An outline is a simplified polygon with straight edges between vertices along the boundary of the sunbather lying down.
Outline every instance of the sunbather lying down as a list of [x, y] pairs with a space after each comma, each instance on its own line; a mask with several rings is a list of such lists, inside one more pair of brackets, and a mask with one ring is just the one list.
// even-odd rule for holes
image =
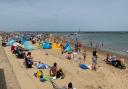
[[36, 62], [36, 60], [34, 64], [36, 68], [41, 69], [47, 69], [51, 67], [47, 64], [42, 63], [40, 62]]
[[118, 58], [115, 56], [110, 56], [108, 53], [104, 61], [108, 64], [112, 64], [111, 65], [116, 67], [117, 68], [125, 69], [126, 67], [123, 60], [124, 59]]

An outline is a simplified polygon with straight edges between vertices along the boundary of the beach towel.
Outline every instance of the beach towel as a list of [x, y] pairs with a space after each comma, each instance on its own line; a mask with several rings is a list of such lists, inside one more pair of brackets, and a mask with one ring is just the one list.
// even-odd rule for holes
[[41, 69], [47, 69], [51, 67], [47, 64], [36, 64], [36, 66], [35, 64], [36, 68]]

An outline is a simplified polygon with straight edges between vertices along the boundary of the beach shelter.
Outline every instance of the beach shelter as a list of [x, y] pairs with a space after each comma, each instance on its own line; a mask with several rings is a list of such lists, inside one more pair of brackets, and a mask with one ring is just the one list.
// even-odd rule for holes
[[45, 42], [42, 44], [42, 48], [45, 49], [50, 49], [51, 48], [51, 44], [49, 42]]
[[71, 52], [72, 50], [71, 46], [69, 42], [67, 42], [64, 49], [65, 52]]
[[12, 46], [16, 41], [13, 39], [9, 39], [7, 43], [7, 46]]
[[61, 48], [60, 45], [61, 44], [53, 43], [52, 44], [52, 48], [55, 49], [60, 49]]
[[33, 50], [34, 49], [33, 46], [28, 42], [30, 41], [24, 41], [23, 46], [28, 50]]
[[21, 37], [20, 36], [19, 41], [20, 39], [22, 46], [26, 40]]

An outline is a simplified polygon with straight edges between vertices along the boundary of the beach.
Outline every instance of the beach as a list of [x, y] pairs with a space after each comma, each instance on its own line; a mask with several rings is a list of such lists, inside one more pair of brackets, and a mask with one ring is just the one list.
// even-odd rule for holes
[[[36, 61], [40, 61], [44, 63], [46, 63], [50, 65], [53, 65], [54, 62], [56, 62], [58, 66], [62, 68], [66, 76], [64, 79], [56, 80], [53, 81], [60, 87], [67, 86], [68, 83], [71, 82], [73, 83], [74, 87], [76, 87], [76, 89], [127, 89], [128, 85], [128, 73], [127, 75], [128, 70], [127, 68], [123, 70], [115, 68], [112, 66], [107, 64], [103, 61], [106, 55], [102, 53], [98, 53], [98, 60], [97, 71], [89, 70], [83, 70], [79, 68], [79, 63], [73, 60], [69, 60], [65, 59], [63, 55], [61, 53], [60, 49], [37, 49], [32, 51], [33, 60]], [[23, 59], [19, 59], [15, 57], [15, 55], [11, 53], [10, 47], [5, 47], [4, 49], [9, 61], [10, 62], [19, 84], [21, 88], [22, 89], [53, 89], [53, 88], [52, 84], [48, 81], [44, 82], [40, 82], [34, 75], [35, 71], [36, 73], [38, 69], [34, 68], [30, 69], [26, 69], [23, 63], [24, 62]], [[91, 66], [92, 62], [92, 52], [91, 50], [87, 50], [87, 54], [86, 61], [85, 63]], [[44, 75], [49, 75], [49, 69], [42, 69]], [[77, 57], [81, 57], [82, 59], [82, 55], [78, 53]], [[48, 53], [48, 55], [45, 54]], [[126, 65], [127, 67], [127, 64]]]
[[0, 0], [0, 89], [128, 89], [128, 0]]

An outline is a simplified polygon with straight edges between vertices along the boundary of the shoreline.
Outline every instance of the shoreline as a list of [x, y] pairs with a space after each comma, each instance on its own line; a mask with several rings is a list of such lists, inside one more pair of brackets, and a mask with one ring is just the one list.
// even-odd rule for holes
[[[128, 65], [128, 56], [114, 52], [107, 50], [99, 49], [98, 47], [98, 52], [97, 53], [102, 55], [105, 56], [108, 54], [115, 55], [115, 56], [123, 58], [125, 60], [125, 64], [126, 62]], [[92, 52], [93, 50], [94, 49], [88, 46], [87, 47], [85, 43], [84, 45], [84, 43], [80, 41], [82, 46], [81, 49], [81, 51], [82, 53], [84, 48], [88, 51]], [[74, 48], [75, 42], [71, 40], [70, 41], [71, 47]], [[60, 38], [56, 38], [56, 40], [60, 41], [61, 38], [59, 37]], [[66, 42], [63, 42], [63, 44], [66, 44]], [[123, 33], [123, 32], [122, 31], [122, 33]], [[67, 39], [66, 38], [66, 40], [67, 40]]]
[[[96, 53], [106, 56], [106, 54], [109, 54], [114, 55], [118, 57], [120, 57], [126, 60], [125, 61], [127, 64], [128, 62], [128, 56], [127, 56], [113, 52], [104, 50], [102, 49], [98, 49], [98, 52]], [[89, 51], [92, 51], [93, 49], [93, 48], [86, 46], [85, 46], [81, 48], [85, 48]]]

